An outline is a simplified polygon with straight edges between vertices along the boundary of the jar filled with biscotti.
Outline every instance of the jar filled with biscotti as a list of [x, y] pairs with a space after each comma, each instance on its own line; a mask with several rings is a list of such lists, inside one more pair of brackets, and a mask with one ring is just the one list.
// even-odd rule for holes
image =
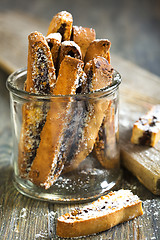
[[[13, 151], [12, 158], [14, 173], [14, 186], [23, 194], [41, 200], [65, 202], [84, 201], [98, 197], [114, 187], [119, 182], [121, 174], [120, 168], [119, 139], [119, 106], [118, 102], [119, 98], [119, 85], [121, 82], [121, 75], [110, 65], [110, 41], [105, 39], [95, 40], [94, 30], [77, 27], [71, 25], [71, 17], [65, 12], [59, 13], [58, 19], [65, 20], [71, 28], [69, 39], [65, 31], [67, 28], [60, 31], [54, 29], [54, 32], [45, 37], [39, 32], [34, 32], [29, 35], [28, 56], [28, 64], [27, 69], [21, 69], [10, 75], [7, 81], [7, 86], [10, 92], [11, 113], [13, 136]], [[80, 41], [81, 35], [81, 30], [84, 42], [84, 36], [88, 36], [86, 43]], [[56, 20], [56, 15], [51, 22], [52, 26]], [[51, 27], [48, 28], [53, 31]]]

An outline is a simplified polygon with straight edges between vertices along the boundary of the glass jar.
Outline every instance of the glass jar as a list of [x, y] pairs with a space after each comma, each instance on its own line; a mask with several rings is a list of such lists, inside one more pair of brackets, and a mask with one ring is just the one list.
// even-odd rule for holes
[[121, 82], [120, 74], [114, 70], [113, 79], [113, 84], [109, 87], [87, 94], [82, 94], [63, 96], [55, 96], [51, 95], [43, 96], [29, 93], [23, 90], [27, 73], [26, 69], [20, 69], [9, 76], [7, 83], [7, 87], [10, 92], [11, 115], [13, 135], [13, 149], [12, 160], [14, 172], [14, 184], [18, 191], [25, 195], [41, 200], [64, 202], [85, 201], [91, 199], [96, 198], [110, 190], [119, 182], [121, 175], [120, 167], [119, 134], [118, 93], [118, 89]]

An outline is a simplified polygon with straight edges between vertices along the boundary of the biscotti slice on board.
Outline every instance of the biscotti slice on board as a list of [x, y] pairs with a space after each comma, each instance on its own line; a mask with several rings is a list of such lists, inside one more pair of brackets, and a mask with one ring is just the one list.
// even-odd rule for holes
[[142, 206], [142, 202], [137, 195], [133, 195], [133, 193], [129, 190], [122, 190], [124, 189], [118, 191], [112, 192], [105, 196], [103, 196], [97, 200], [86, 206], [81, 209], [77, 208], [70, 213], [66, 213], [65, 215], [60, 216], [57, 220], [56, 234], [60, 237], [68, 238], [73, 237], [85, 236], [101, 232], [111, 228], [118, 224], [135, 218], [143, 214]]
[[[34, 93], [43, 95], [50, 94], [53, 92], [54, 85], [56, 80], [55, 71], [54, 65], [53, 65], [51, 53], [45, 38], [41, 33], [37, 32], [32, 32], [28, 38], [29, 42], [28, 47], [28, 58], [27, 79], [25, 83], [25, 90], [30, 93]], [[18, 158], [18, 162], [19, 174], [23, 177], [27, 177], [32, 162], [36, 154], [37, 149], [39, 145], [40, 139], [40, 134], [45, 122], [48, 109], [49, 105], [43, 103], [40, 101], [27, 102], [23, 105], [22, 110], [22, 127], [20, 137]]]
[[109, 64], [110, 62], [110, 53], [109, 51], [111, 46], [111, 42], [109, 40], [105, 39], [97, 39], [93, 41], [92, 41], [87, 49], [87, 50], [84, 61], [85, 61], [85, 63], [89, 62], [91, 60], [96, 57], [100, 56], [105, 58], [105, 60], [106, 58]]
[[78, 44], [81, 49], [82, 55], [82, 60], [84, 60], [84, 59], [87, 49], [91, 42], [95, 40], [96, 36], [95, 30], [92, 28], [85, 28], [81, 26], [74, 26], [72, 27], [72, 31], [71, 40], [72, 40], [76, 43]]
[[151, 110], [145, 115], [139, 118], [139, 120], [135, 122], [133, 126], [132, 133], [131, 142], [135, 144], [146, 145], [154, 147], [156, 144], [160, 139], [160, 105], [155, 105], [157, 106], [153, 106]]
[[73, 20], [72, 16], [69, 12], [65, 11], [60, 11], [62, 12], [57, 13], [53, 18], [51, 21], [49, 26], [47, 35], [49, 35], [51, 33], [55, 33], [57, 32], [61, 34], [62, 36], [62, 41], [69, 40], [70, 40], [72, 29]]
[[[94, 145], [96, 139], [106, 111], [108, 107], [109, 102], [106, 101], [106, 98], [101, 97], [98, 101], [93, 97], [88, 97], [84, 103], [84, 107], [85, 112], [83, 114], [83, 118], [79, 120], [81, 125], [77, 135], [73, 144], [72, 150], [69, 154], [65, 163], [63, 172], [68, 172], [73, 170], [77, 168], [80, 163], [86, 158], [93, 149]], [[86, 73], [87, 79], [84, 85], [82, 85], [82, 92], [90, 93], [90, 92], [98, 90], [106, 87], [111, 84], [111, 79], [112, 67], [108, 64], [107, 60], [101, 57], [97, 57], [90, 62], [91, 67], [86, 70], [86, 66], [84, 70]], [[89, 72], [92, 71], [92, 74]]]
[[[31, 169], [29, 173], [29, 177], [32, 182], [37, 185], [43, 187], [47, 189], [54, 183], [62, 171], [65, 159], [63, 158], [61, 152], [66, 145], [62, 143], [64, 143], [64, 134], [67, 128], [70, 121], [71, 116], [70, 112], [71, 106], [71, 98], [66, 96], [66, 100], [59, 98], [53, 99], [50, 104], [50, 109], [47, 114], [46, 121], [40, 135], [41, 140], [38, 148], [36, 156], [31, 166]], [[76, 94], [76, 90], [79, 85], [79, 80], [83, 72], [83, 65], [84, 63], [80, 60], [67, 56], [66, 55], [61, 64], [56, 84], [53, 93], [55, 95], [63, 95]]]

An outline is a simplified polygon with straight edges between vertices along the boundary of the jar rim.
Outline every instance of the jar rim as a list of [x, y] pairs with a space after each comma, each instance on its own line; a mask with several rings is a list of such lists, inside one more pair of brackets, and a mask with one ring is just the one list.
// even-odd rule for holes
[[10, 77], [7, 78], [6, 85], [7, 89], [12, 93], [16, 95], [21, 98], [28, 99], [35, 99], [40, 100], [45, 99], [47, 100], [53, 98], [59, 99], [57, 98], [77, 98], [75, 99], [91, 98], [107, 96], [114, 92], [119, 86], [122, 80], [121, 77], [120, 73], [114, 69], [113, 72], [113, 83], [105, 88], [100, 89], [93, 91], [89, 93], [82, 93], [66, 95], [53, 95], [51, 94], [45, 95], [33, 93], [30, 93], [17, 87], [14, 83], [14, 81], [20, 77], [24, 77], [26, 75], [27, 77], [27, 69], [26, 67], [17, 70], [8, 76]]

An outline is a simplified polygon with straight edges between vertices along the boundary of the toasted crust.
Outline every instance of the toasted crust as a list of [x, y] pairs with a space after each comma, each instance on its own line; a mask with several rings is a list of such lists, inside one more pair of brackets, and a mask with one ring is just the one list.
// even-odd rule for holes
[[110, 55], [109, 51], [111, 44], [111, 42], [109, 40], [105, 39], [97, 39], [93, 41], [92, 41], [89, 46], [86, 53], [84, 61], [85, 61], [85, 63], [89, 62], [89, 61], [98, 56], [105, 57], [103, 58], [107, 59], [108, 63], [110, 63]]
[[[38, 32], [34, 32], [29, 35], [28, 60], [27, 79], [25, 83], [25, 90], [31, 93], [41, 94], [45, 95], [46, 94], [51, 94], [53, 90], [56, 78], [55, 73], [55, 69], [52, 60], [51, 54], [47, 43], [44, 36]], [[18, 163], [19, 171], [20, 176], [26, 178], [30, 169], [31, 164], [36, 154], [37, 149], [39, 145], [40, 139], [40, 134], [43, 127], [46, 119], [46, 115], [49, 107], [48, 105], [41, 102], [28, 102], [23, 105], [22, 110], [22, 126], [19, 145]]]
[[95, 30], [92, 28], [85, 28], [81, 26], [73, 26], [72, 31], [72, 40], [80, 46], [82, 53], [82, 59], [83, 61], [87, 50], [87, 49], [91, 42], [95, 40], [96, 36]]
[[[98, 101], [98, 102], [91, 98], [86, 104], [86, 108], [83, 119], [81, 136], [78, 140], [77, 147], [75, 147], [75, 142], [74, 144], [72, 154], [69, 155], [65, 164], [65, 166], [63, 172], [66, 172], [71, 171], [77, 168], [80, 163], [84, 160], [93, 149], [95, 141], [98, 135], [99, 130], [105, 115], [105, 113], [108, 107], [109, 102], [106, 101], [106, 99], [102, 99]], [[85, 92], [87, 88], [88, 93], [94, 91], [95, 91], [108, 86], [111, 82], [112, 78], [111, 79], [112, 73], [111, 66], [109, 65], [108, 64], [107, 60], [101, 57], [97, 57], [90, 62], [90, 67], [94, 68], [93, 69], [93, 74], [90, 75], [90, 71], [89, 73], [90, 68], [85, 67], [84, 72], [87, 68], [86, 75], [87, 73], [87, 78], [86, 85], [84, 85], [85, 90]], [[101, 71], [102, 69], [104, 69], [102, 74]]]
[[59, 67], [62, 61], [66, 55], [69, 56], [79, 59], [82, 59], [82, 56], [80, 47], [73, 41], [66, 41], [62, 42], [60, 49], [59, 56], [59, 61], [58, 65]]
[[50, 33], [54, 33], [59, 32], [62, 36], [62, 41], [69, 40], [70, 40], [72, 29], [73, 20], [72, 16], [69, 12], [63, 11], [61, 12], [60, 12], [55, 15], [50, 23], [48, 30], [47, 37]]
[[[46, 118], [46, 122], [41, 133], [41, 139], [37, 153], [30, 170], [29, 177], [34, 184], [41, 186], [47, 189], [51, 186], [60, 174], [63, 168], [64, 163], [64, 159], [61, 158], [61, 146], [63, 142], [63, 136], [66, 129], [68, 123], [70, 119], [69, 110], [71, 106], [69, 99], [68, 98], [67, 102], [61, 101], [56, 101], [51, 102], [51, 106]], [[62, 61], [58, 78], [54, 89], [53, 94], [58, 95], [62, 95], [75, 94], [78, 86], [78, 79], [79, 73], [83, 66], [83, 62], [77, 59], [72, 58], [66, 55], [63, 61]]]
[[50, 34], [49, 34], [46, 38], [48, 45], [49, 45], [52, 56], [52, 58], [55, 68], [57, 68], [58, 59], [59, 49], [61, 45], [61, 43], [62, 37], [60, 33], [52, 33]]
[[60, 237], [64, 237], [64, 238], [84, 236], [89, 235], [108, 230], [118, 224], [135, 218], [143, 214], [142, 206], [142, 202], [137, 196], [132, 194], [129, 190], [120, 190], [116, 192], [112, 192], [107, 195], [100, 198], [96, 201], [81, 209], [76, 209], [70, 213], [60, 216], [57, 220], [57, 225], [56, 234]]
[[157, 106], [152, 107], [152, 109], [145, 115], [140, 118], [139, 119], [139, 120], [135, 122], [133, 126], [132, 133], [131, 141], [133, 144], [137, 144], [146, 145], [154, 147], [156, 144], [160, 139], [160, 105], [155, 105]]

